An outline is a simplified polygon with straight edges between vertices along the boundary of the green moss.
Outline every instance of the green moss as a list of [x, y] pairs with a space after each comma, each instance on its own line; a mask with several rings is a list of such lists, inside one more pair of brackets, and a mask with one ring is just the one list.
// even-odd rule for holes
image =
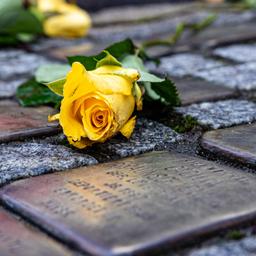
[[245, 237], [245, 234], [239, 230], [231, 230], [233, 231], [229, 231], [226, 236], [227, 239], [234, 240], [239, 240]]
[[175, 131], [179, 133], [183, 133], [187, 132], [191, 130], [196, 126], [198, 125], [198, 124], [197, 120], [190, 116], [186, 116], [184, 117], [180, 117], [179, 124], [175, 125], [177, 126], [172, 127]]
[[167, 106], [166, 107], [161, 104], [158, 102], [144, 102], [143, 109], [143, 111], [139, 112], [138, 115], [139, 116], [145, 117], [156, 121], [162, 123], [167, 126], [179, 133], [182, 133], [189, 132], [196, 127], [200, 127], [200, 126], [196, 119], [188, 115], [187, 116], [183, 116], [183, 114], [175, 112], [175, 110], [174, 109]]

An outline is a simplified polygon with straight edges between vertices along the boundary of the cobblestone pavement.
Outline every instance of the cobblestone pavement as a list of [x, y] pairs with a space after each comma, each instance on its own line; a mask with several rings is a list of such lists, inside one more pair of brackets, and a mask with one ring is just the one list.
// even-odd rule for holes
[[[154, 247], [160, 250], [156, 255], [217, 256], [256, 256], [255, 216], [256, 208], [254, 193], [256, 161], [256, 12], [252, 10], [238, 10], [227, 6], [209, 7], [197, 3], [177, 5], [163, 3], [156, 5], [120, 7], [110, 8], [96, 12], [91, 16], [95, 24], [88, 37], [76, 40], [49, 39], [43, 38], [27, 47], [0, 49], [0, 196], [2, 204], [0, 211], [1, 224], [0, 231], [0, 255], [89, 255], [123, 255]], [[167, 112], [166, 116], [160, 118], [151, 108], [148, 115], [139, 117], [134, 134], [128, 141], [118, 136], [106, 143], [95, 145], [85, 150], [78, 150], [71, 147], [56, 125], [48, 126], [46, 116], [54, 111], [51, 107], [25, 108], [18, 105], [15, 96], [17, 87], [31, 77], [40, 64], [64, 62], [65, 55], [78, 55], [95, 53], [114, 41], [130, 37], [138, 43], [148, 39], [162, 38], [173, 33], [180, 22], [192, 23], [200, 21], [217, 11], [217, 19], [210, 27], [197, 33], [186, 33], [174, 47], [157, 47], [150, 49], [149, 54], [160, 57], [161, 63], [158, 67], [148, 62], [148, 67], [154, 72], [168, 76], [175, 81], [181, 98], [181, 106]], [[116, 192], [134, 197], [137, 204], [130, 209], [120, 208], [113, 214], [115, 207], [121, 207], [116, 194], [110, 194], [107, 189], [103, 191], [96, 186], [105, 172], [118, 179], [115, 183], [106, 176], [105, 186]], [[83, 205], [83, 210], [73, 207], [71, 203], [56, 205], [56, 201], [61, 201], [63, 194], [67, 194], [72, 202]], [[79, 170], [92, 179], [91, 185], [69, 169], [86, 167]], [[92, 192], [94, 201], [90, 202], [90, 196], [84, 198], [77, 196], [80, 188]], [[70, 187], [58, 187], [62, 178], [78, 187], [70, 192]], [[97, 196], [114, 210], [109, 213], [98, 205]], [[83, 225], [82, 216], [86, 216], [88, 210], [91, 223]], [[123, 182], [130, 182], [132, 189], [122, 190]], [[163, 167], [154, 162], [154, 157], [162, 157]], [[173, 247], [162, 251], [162, 244], [166, 245], [167, 240]], [[191, 185], [191, 190], [178, 186], [186, 182]], [[52, 183], [56, 185], [56, 191], [50, 196]], [[225, 173], [223, 182], [218, 175], [219, 171]], [[76, 182], [68, 180], [69, 175], [76, 177]], [[173, 187], [164, 182], [177, 182]], [[129, 214], [139, 219], [134, 223]], [[17, 236], [17, 232], [25, 236], [24, 240]], [[132, 244], [123, 244], [123, 237]], [[169, 177], [172, 167], [176, 172]], [[170, 151], [169, 157], [161, 151]], [[150, 167], [151, 160], [157, 167]], [[122, 228], [121, 224], [126, 225], [128, 231]], [[139, 177], [141, 171], [146, 178]], [[161, 197], [163, 191], [168, 198]], [[156, 221], [154, 215], [161, 216]], [[153, 155], [147, 154], [153, 150]], [[120, 162], [115, 160], [126, 159]]]

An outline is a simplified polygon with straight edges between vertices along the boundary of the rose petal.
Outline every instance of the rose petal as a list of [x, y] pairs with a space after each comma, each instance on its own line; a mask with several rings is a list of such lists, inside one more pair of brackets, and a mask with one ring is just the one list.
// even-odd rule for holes
[[106, 95], [105, 97], [108, 102], [109, 102], [110, 106], [110, 107], [115, 115], [115, 119], [118, 124], [119, 127], [121, 127], [128, 121], [132, 114], [134, 110], [135, 104], [135, 100], [133, 96], [132, 95], [128, 96], [123, 95], [119, 94], [115, 94], [111, 95]]
[[81, 117], [74, 113], [73, 108], [73, 102], [69, 99], [65, 99], [65, 97], [62, 101], [61, 105], [60, 114], [60, 125], [62, 126], [64, 134], [68, 137], [71, 137], [75, 140], [80, 140], [81, 137], [86, 137], [86, 134], [83, 125], [81, 121]]
[[68, 139], [69, 143], [77, 148], [82, 149], [87, 148], [85, 147], [91, 146], [94, 142], [91, 141], [87, 138], [81, 138], [81, 140], [77, 141], [75, 141], [71, 138], [73, 137], [68, 137]]
[[60, 116], [60, 113], [53, 115], [49, 115], [48, 118], [48, 122], [52, 122], [58, 120], [59, 120]]
[[135, 127], [136, 121], [136, 116], [132, 117], [120, 130], [120, 131], [124, 137], [125, 136], [128, 140], [130, 138], [132, 134]]

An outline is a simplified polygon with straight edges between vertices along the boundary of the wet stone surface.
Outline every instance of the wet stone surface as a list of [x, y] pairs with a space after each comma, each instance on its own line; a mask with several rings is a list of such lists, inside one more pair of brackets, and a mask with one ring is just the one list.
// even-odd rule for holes
[[247, 62], [256, 61], [256, 44], [241, 44], [239, 45], [234, 45], [218, 48], [213, 51], [214, 55], [224, 58], [225, 58], [238, 62]]
[[[102, 157], [113, 159], [136, 155], [155, 150], [162, 150], [167, 149], [172, 146], [176, 143], [184, 139], [182, 135], [180, 135], [170, 128], [157, 122], [149, 120], [144, 118], [140, 118], [137, 122], [135, 130], [132, 136], [128, 141], [122, 137], [111, 139], [108, 143], [100, 144], [96, 145], [94, 151], [98, 152], [99, 156], [102, 154]], [[97, 157], [96, 153], [95, 155], [96, 159]]]
[[233, 90], [229, 88], [218, 86], [216, 87], [213, 83], [200, 79], [191, 77], [187, 77], [181, 78], [172, 77], [170, 78], [174, 81], [179, 93], [181, 100], [182, 105], [187, 105], [195, 103], [197, 103], [205, 101], [212, 101], [224, 99], [234, 97], [236, 96], [236, 92]]
[[30, 142], [15, 142], [7, 144], [0, 144], [0, 184], [3, 184], [12, 180], [27, 177], [38, 175], [54, 171], [60, 171], [86, 165], [96, 164], [97, 160], [90, 156], [86, 154], [77, 153], [75, 150], [62, 145], [58, 145], [45, 142], [32, 141]]
[[208, 126], [213, 129], [217, 129], [245, 123], [249, 123], [256, 120], [256, 104], [245, 100], [224, 100], [226, 101], [211, 102], [213, 103], [208, 102], [199, 104], [193, 104], [189, 106], [176, 108], [176, 111], [183, 114], [184, 116], [189, 115], [195, 118], [201, 125]]
[[41, 56], [32, 53], [28, 53], [22, 50], [1, 50], [0, 53], [0, 67], [1, 65], [0, 74], [0, 79], [1, 81], [5, 81], [9, 79], [20, 78], [27, 78], [33, 75], [35, 70], [42, 64], [45, 64], [49, 62], [48, 60]]
[[255, 145], [256, 139], [256, 124], [249, 124], [251, 125], [246, 125], [233, 127], [225, 129], [215, 130], [217, 131], [211, 131], [204, 134], [201, 143], [203, 148], [204, 148], [215, 154], [220, 154], [232, 159], [233, 160], [239, 161], [245, 164], [249, 164], [256, 167], [256, 143]]
[[[195, 4], [175, 5], [157, 3], [152, 5], [109, 8], [92, 14], [93, 26], [88, 37], [74, 40], [43, 37], [34, 43], [26, 46], [28, 50], [0, 49], [0, 99], [13, 97], [18, 86], [33, 75], [38, 66], [55, 60], [63, 61], [67, 55], [93, 55], [115, 41], [130, 37], [138, 44], [148, 39], [164, 38], [173, 34], [177, 25], [183, 22], [193, 23], [201, 21], [217, 10], [218, 17], [210, 27], [197, 33], [184, 33], [178, 44], [172, 48], [164, 46], [150, 48], [149, 55], [156, 56], [178, 53], [164, 58], [160, 67], [150, 66], [155, 72], [169, 75], [175, 82], [180, 93], [183, 107], [177, 108], [177, 112], [194, 117], [201, 125], [216, 129], [224, 129], [207, 132], [202, 137], [201, 146], [208, 154], [224, 160], [226, 164], [240, 164], [244, 167], [243, 171], [224, 166], [195, 157], [173, 153], [154, 152], [148, 155], [142, 155], [150, 151], [168, 150], [196, 155], [200, 141], [202, 129], [180, 135], [171, 129], [155, 121], [139, 118], [133, 135], [129, 141], [120, 134], [103, 144], [95, 144], [90, 148], [81, 151], [71, 147], [63, 134], [35, 139], [34, 135], [47, 135], [44, 130], [49, 128], [46, 123], [48, 112], [38, 112], [34, 109], [22, 110], [16, 106], [5, 105], [5, 101], [0, 101], [0, 141], [7, 141], [0, 144], [0, 186], [18, 179], [29, 177], [27, 180], [15, 182], [8, 187], [3, 197], [6, 205], [13, 207], [21, 215], [25, 215], [38, 226], [43, 227], [68, 244], [75, 241], [78, 249], [100, 255], [111, 252], [115, 254], [145, 249], [157, 239], [165, 243], [169, 238], [168, 245], [198, 236], [198, 231], [207, 233], [241, 221], [240, 216], [246, 213], [255, 213], [255, 175], [244, 172], [246, 166], [252, 169], [256, 168], [255, 143], [256, 124], [242, 125], [256, 121], [256, 104], [245, 100], [233, 100], [242, 94], [244, 98], [254, 97], [252, 92], [239, 92], [239, 90], [256, 90], [256, 35], [255, 31], [256, 12], [252, 10], [239, 11], [211, 6], [206, 8]], [[45, 255], [66, 255], [62, 248], [57, 249], [54, 241], [37, 230], [30, 230], [30, 226], [14, 222], [0, 210], [0, 246], [5, 256], [22, 255], [23, 250], [17, 234], [23, 234], [28, 237], [25, 242], [24, 256], [34, 255], [36, 250], [53, 250]], [[218, 231], [214, 243], [204, 242], [200, 247], [196, 244], [186, 250], [182, 256], [252, 256], [256, 254], [256, 239], [253, 235], [239, 241], [231, 242], [219, 237]], [[95, 165], [74, 171], [70, 169], [89, 165]], [[56, 171], [60, 172], [49, 175], [41, 175]], [[97, 242], [91, 246], [87, 247], [92, 240]], [[110, 162], [102, 166], [97, 164], [101, 162]], [[229, 222], [231, 214], [236, 219]], [[253, 215], [242, 218], [248, 220]], [[113, 160], [125, 158], [119, 162]]]
[[1, 256], [12, 256], [16, 255], [23, 256], [41, 256], [45, 255], [58, 256], [74, 256], [79, 254], [72, 253], [65, 249], [59, 244], [39, 231], [32, 228], [32, 227], [11, 215], [2, 208], [0, 208], [0, 219], [1, 223], [0, 228], [0, 240]]
[[256, 178], [254, 174], [245, 172], [205, 160], [180, 154], [164, 152], [156, 152], [100, 165], [31, 178], [27, 180], [19, 181], [5, 187], [1, 192], [1, 198], [6, 205], [46, 229], [51, 233], [57, 236], [67, 244], [72, 243], [79, 249], [94, 255], [125, 255], [145, 252], [161, 245], [167, 245], [171, 246], [177, 242], [184, 243], [193, 236], [203, 235], [242, 223], [246, 219], [255, 217], [255, 190]]
[[0, 142], [4, 142], [6, 141], [23, 139], [29, 137], [33, 135], [45, 135], [56, 134], [59, 130], [57, 123], [48, 123], [47, 118], [48, 120], [48, 115], [53, 113], [53, 109], [49, 107], [26, 108], [19, 106], [17, 102], [6, 100], [2, 100], [4, 101], [0, 101]]
[[[168, 57], [161, 58], [161, 64], [156, 69], [157, 72], [159, 72], [167, 74], [171, 76], [183, 77], [184, 76], [189, 75], [193, 75], [196, 71], [201, 72], [201, 70], [206, 70], [211, 69], [217, 67], [222, 67], [223, 63], [219, 61], [217, 61], [203, 57], [202, 55], [190, 53], [184, 53], [182, 54], [178, 54]], [[152, 65], [151, 68], [152, 70]]]
[[220, 85], [225, 86], [231, 88], [236, 88], [242, 90], [249, 90], [256, 89], [256, 71], [255, 73], [256, 66], [256, 62], [253, 62], [249, 63], [237, 65], [214, 68], [209, 70], [196, 71], [194, 74], [196, 76], [204, 79], [211, 82], [215, 83], [216, 85]]
[[193, 250], [185, 255], [188, 256], [238, 256], [254, 256], [256, 253], [256, 240], [255, 236], [251, 237], [248, 237], [238, 241], [220, 242], [219, 244], [208, 246], [206, 246], [200, 249]]

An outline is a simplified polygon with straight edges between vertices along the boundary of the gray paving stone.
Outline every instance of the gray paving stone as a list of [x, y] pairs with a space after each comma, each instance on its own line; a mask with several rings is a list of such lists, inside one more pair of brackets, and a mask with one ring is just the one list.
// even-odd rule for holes
[[33, 51], [38, 52], [46, 52], [50, 49], [59, 48], [69, 47], [78, 45], [83, 44], [87, 42], [90, 42], [90, 40], [86, 38], [71, 39], [57, 38], [40, 38], [42, 39], [38, 39], [35, 43], [30, 45], [30, 47]]
[[92, 21], [95, 26], [102, 26], [111, 25], [117, 23], [126, 23], [147, 21], [155, 19], [159, 19], [168, 16], [176, 16], [181, 15], [185, 13], [191, 13], [196, 8], [195, 4], [186, 4], [180, 5], [182, 4], [159, 3], [155, 4], [151, 3], [153, 4], [149, 4], [138, 6], [132, 5], [124, 7], [118, 7], [106, 8], [96, 12], [92, 14]]
[[213, 129], [217, 129], [245, 123], [249, 123], [256, 120], [256, 104], [245, 100], [224, 100], [226, 101], [221, 101], [209, 103], [209, 102], [198, 104], [193, 104], [189, 106], [176, 108], [176, 111], [185, 115], [189, 115], [195, 118], [201, 125], [208, 126]]
[[[188, 5], [183, 7], [184, 9], [177, 13], [171, 13], [164, 18], [157, 20], [138, 20], [148, 12], [146, 10], [144, 14], [137, 17], [137, 24], [131, 21], [136, 21], [136, 13], [140, 13], [140, 8], [136, 7], [135, 14], [129, 15], [129, 9], [132, 13], [134, 7], [130, 7], [127, 12], [123, 13], [121, 9], [112, 9], [104, 11], [94, 18], [98, 24], [98, 27], [92, 28], [89, 34], [92, 38], [98, 41], [103, 41], [112, 42], [116, 40], [121, 40], [127, 37], [138, 40], [142, 40], [154, 38], [165, 37], [174, 33], [176, 26], [182, 22], [185, 23], [197, 23], [203, 20], [213, 13], [214, 10], [203, 8], [192, 8]], [[254, 27], [255, 12], [237, 12], [221, 11], [217, 10], [218, 14], [216, 21], [212, 24], [211, 28], [193, 35], [194, 40], [190, 41], [185, 37], [183, 43], [187, 44], [191, 43], [195, 45], [204, 47], [205, 42], [212, 44], [214, 39], [215, 40], [223, 41], [230, 40], [234, 41], [234, 32], [237, 39], [242, 38], [254, 37], [255, 34], [249, 30]], [[163, 15], [169, 11], [167, 7], [162, 13]], [[113, 24], [110, 26], [106, 26], [107, 21]], [[152, 17], [153, 13], [158, 11], [150, 12], [151, 16], [145, 16], [148, 17]], [[232, 29], [232, 33], [225, 33], [231, 29]], [[249, 23], [245, 26], [241, 23]], [[175, 12], [175, 6], [172, 11]], [[182, 9], [181, 7], [177, 7], [178, 9]], [[107, 19], [107, 16], [112, 17]], [[245, 28], [247, 26], [248, 28], [246, 31]], [[241, 36], [236, 34], [241, 33]], [[127, 24], [121, 24], [122, 22]]]
[[256, 17], [256, 12], [252, 10], [248, 10], [246, 11], [242, 11], [232, 12], [227, 11], [221, 12], [217, 14], [217, 18], [212, 25], [216, 27], [218, 26], [231, 25], [238, 25], [242, 23], [251, 22], [249, 21], [254, 21]]
[[213, 153], [221, 155], [236, 161], [239, 161], [243, 164], [249, 164], [254, 167], [256, 167], [256, 132], [255, 134], [256, 128], [256, 124], [254, 123], [248, 125], [244, 125], [213, 131], [206, 132], [203, 136], [201, 143], [202, 147]]
[[[97, 12], [92, 14], [93, 24], [97, 26], [105, 26], [109, 24], [118, 23], [129, 23], [133, 22], [146, 21], [150, 20], [163, 18], [166, 16], [172, 17], [176, 16], [180, 16], [194, 12], [195, 13], [202, 12], [203, 10], [208, 11], [210, 10], [207, 8], [203, 8], [196, 3], [177, 4], [161, 3], [156, 4], [150, 4], [139, 6], [116, 7], [110, 8], [106, 8]], [[252, 10], [241, 12], [230, 12], [229, 10], [218, 12], [218, 17], [212, 26], [234, 25], [243, 22], [247, 22], [255, 19], [256, 13]], [[209, 9], [213, 12], [215, 10]]]
[[174, 131], [170, 128], [159, 123], [158, 122], [143, 118], [139, 118], [136, 125], [135, 131], [132, 136], [128, 141], [119, 137], [120, 138], [114, 138], [108, 142], [104, 144], [97, 144], [97, 151], [106, 154], [110, 158], [116, 159], [119, 158], [136, 155], [155, 150], [163, 150], [168, 148], [175, 143], [180, 141], [184, 139], [182, 135], [180, 135]]
[[170, 17], [172, 18], [157, 21], [141, 23], [130, 25], [115, 25], [104, 27], [97, 27], [90, 30], [89, 35], [92, 39], [98, 42], [104, 42], [108, 43], [124, 39], [128, 37], [134, 40], [138, 40], [139, 41], [144, 40], [161, 37], [165, 37], [171, 35], [175, 32], [176, 26], [182, 22], [191, 23], [195, 23], [200, 21], [208, 17], [209, 13], [207, 12], [201, 12], [197, 13], [189, 14], [183, 16], [177, 17]]
[[234, 88], [242, 90], [249, 90], [256, 89], [256, 62], [250, 62], [252, 63], [241, 64], [239, 65], [220, 67], [214, 68], [209, 70], [205, 70], [197, 71], [193, 74], [196, 76], [204, 79], [208, 81], [213, 82], [217, 85], [220, 85], [225, 86], [230, 88]]
[[6, 81], [0, 81], [0, 98], [6, 98], [13, 97], [16, 93], [17, 88], [28, 79], [20, 78], [18, 79], [17, 79]]
[[253, 235], [253, 237], [248, 237], [243, 239], [239, 241], [228, 241], [222, 242], [218, 244], [209, 246], [204, 246], [204, 247], [200, 249], [196, 249], [188, 253], [187, 256], [254, 256], [256, 253], [256, 239]]
[[[161, 63], [156, 69], [157, 72], [166, 73], [171, 76], [183, 77], [184, 76], [189, 75], [193, 75], [196, 71], [199, 73], [205, 70], [211, 69], [217, 67], [222, 67], [223, 63], [221, 62], [206, 58], [199, 54], [187, 53], [181, 53], [183, 54], [178, 54], [168, 57], [161, 58]], [[151, 64], [150, 68], [154, 67]]]
[[22, 50], [1, 50], [0, 53], [0, 67], [1, 65], [0, 74], [0, 80], [6, 80], [10, 79], [14, 80], [14, 78], [26, 78], [32, 75], [33, 75], [34, 71], [42, 64], [48, 63], [49, 61], [43, 57], [32, 53], [28, 53]]
[[[65, 141], [64, 135], [60, 135], [49, 137], [44, 139], [40, 139], [24, 142], [14, 142], [7, 144], [0, 144], [0, 184], [23, 177], [38, 175], [54, 171], [58, 171], [71, 168], [88, 165], [95, 164], [99, 161], [104, 161], [121, 158], [129, 156], [136, 155], [155, 150], [162, 150], [168, 148], [175, 143], [183, 140], [183, 136], [178, 134], [170, 128], [163, 125], [157, 122], [142, 118], [138, 120], [135, 131], [130, 140], [126, 140], [121, 136], [116, 137], [103, 144], [96, 144], [87, 150], [77, 152], [74, 148], [70, 148], [62, 145]], [[92, 153], [94, 157], [88, 156]]]
[[225, 47], [221, 47], [216, 49], [213, 51], [214, 55], [224, 58], [239, 62], [247, 62], [256, 61], [256, 44], [241, 44], [237, 45], [233, 45]]
[[75, 150], [62, 145], [59, 145], [42, 142], [34, 141], [29, 142], [15, 142], [7, 144], [0, 144], [0, 184], [3, 184], [7, 182], [21, 178], [33, 176], [42, 174], [54, 171], [59, 171], [77, 167], [95, 164], [97, 163], [97, 160], [90, 156], [86, 154], [77, 153]]
[[248, 237], [242, 240], [241, 243], [242, 247], [247, 250], [247, 251], [252, 253], [252, 252], [256, 253], [256, 237], [254, 236], [252, 237]]

